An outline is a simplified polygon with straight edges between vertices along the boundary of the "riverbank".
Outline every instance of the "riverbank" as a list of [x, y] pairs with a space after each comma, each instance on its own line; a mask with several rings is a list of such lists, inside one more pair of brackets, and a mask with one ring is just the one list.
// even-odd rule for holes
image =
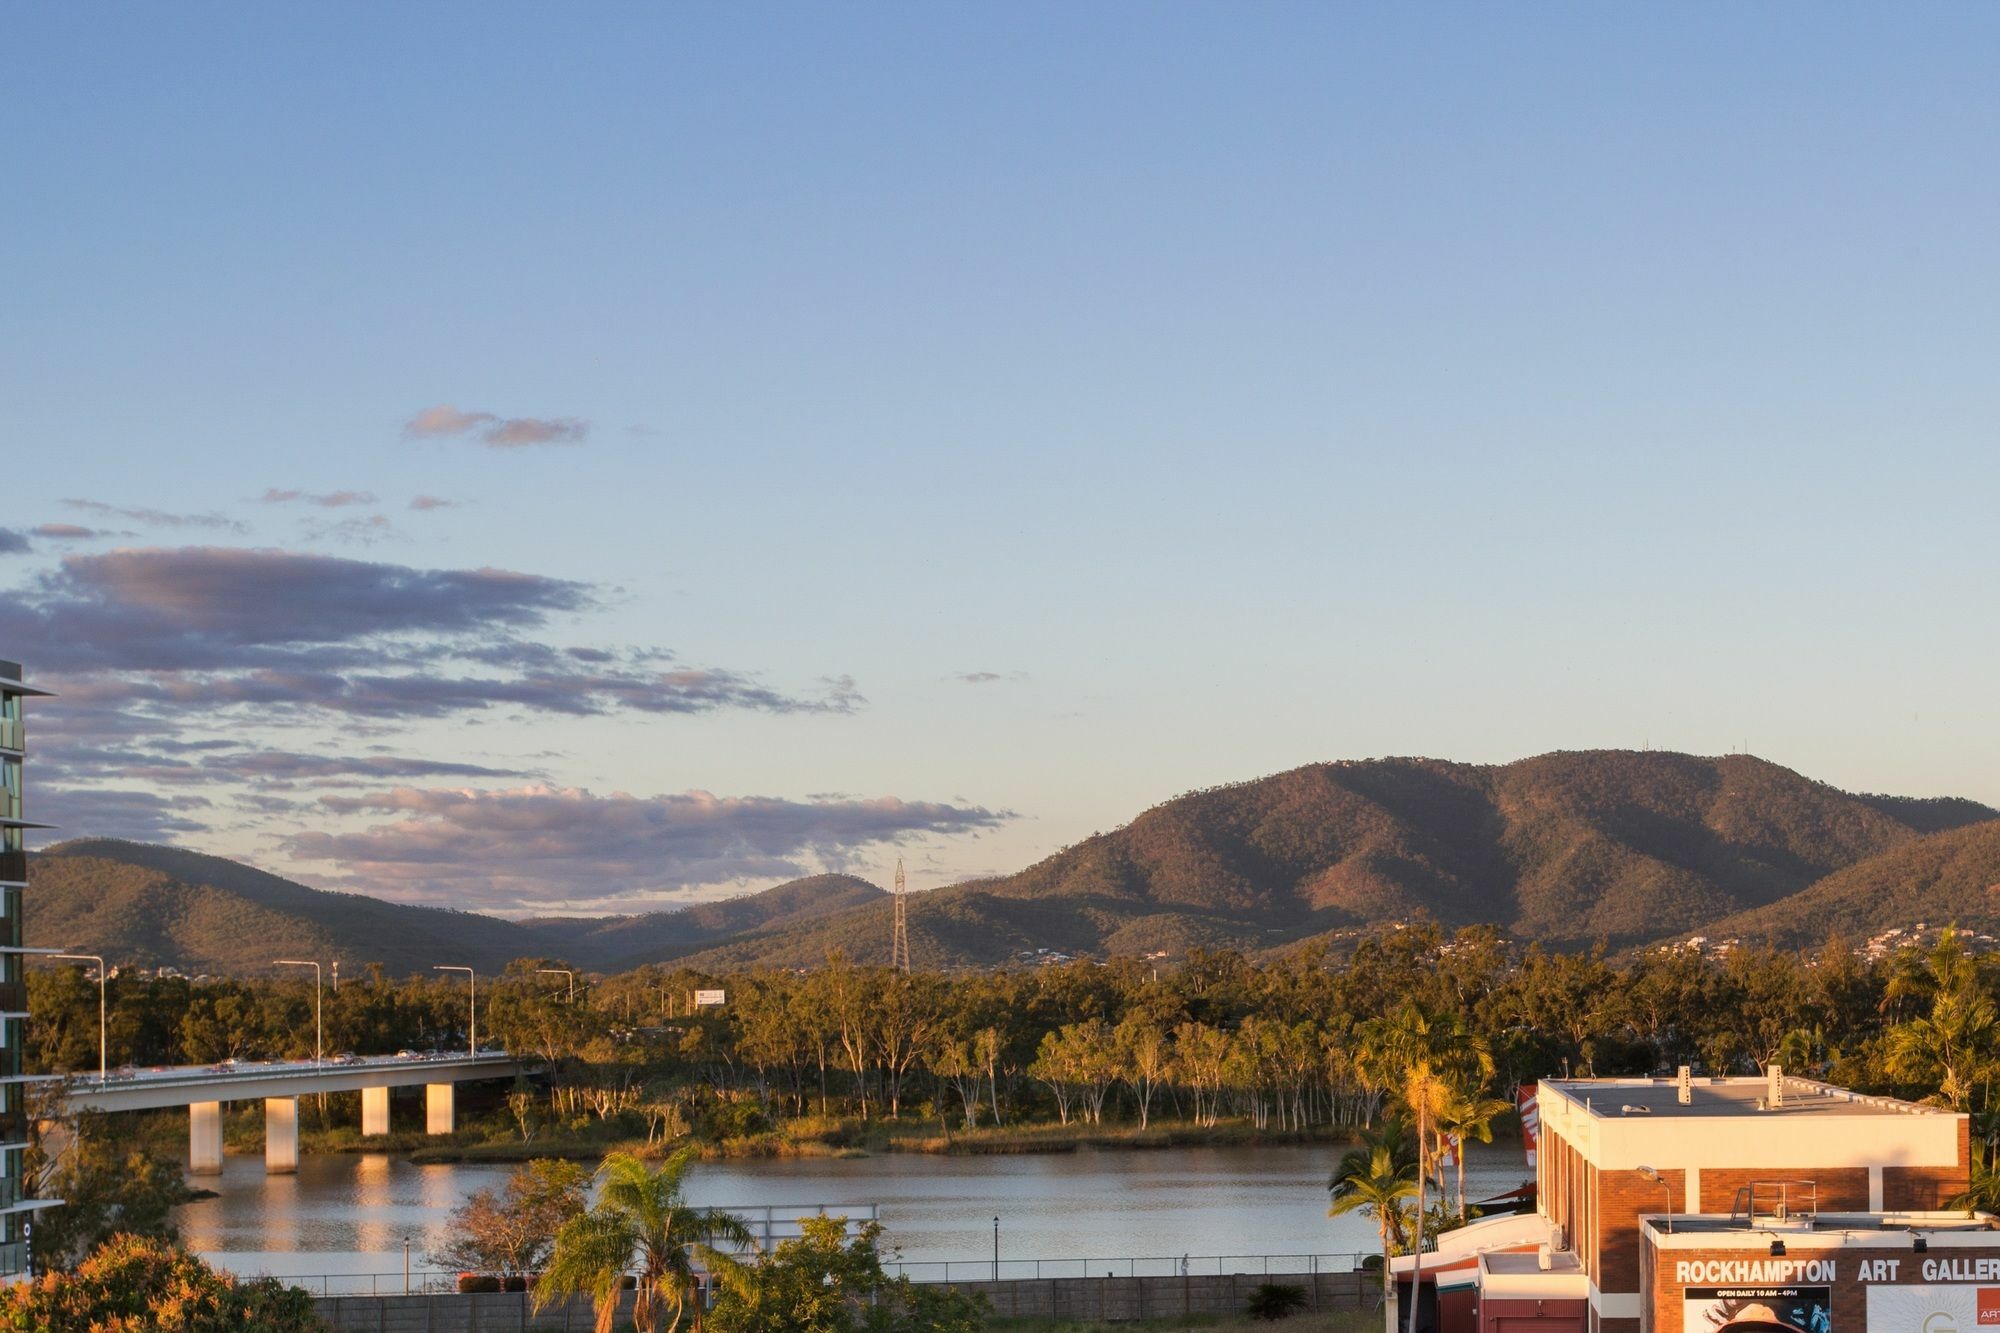
[[[1303, 1131], [1259, 1130], [1249, 1119], [1219, 1120], [1214, 1126], [1157, 1122], [1143, 1130], [1131, 1125], [1040, 1124], [942, 1132], [936, 1124], [868, 1120], [806, 1120], [788, 1123], [768, 1132], [700, 1143], [702, 1159], [713, 1161], [791, 1158], [849, 1159], [891, 1154], [923, 1154], [953, 1156], [1000, 1156], [1068, 1153], [1083, 1150], [1136, 1150], [1274, 1145], [1346, 1144], [1353, 1141], [1352, 1129], [1320, 1126]], [[663, 1146], [611, 1130], [522, 1140], [517, 1136], [492, 1138], [468, 1129], [443, 1140], [415, 1133], [365, 1140], [348, 1130], [301, 1137], [307, 1152], [394, 1152], [421, 1163], [514, 1162], [551, 1157], [593, 1161], [610, 1151], [660, 1152]]]

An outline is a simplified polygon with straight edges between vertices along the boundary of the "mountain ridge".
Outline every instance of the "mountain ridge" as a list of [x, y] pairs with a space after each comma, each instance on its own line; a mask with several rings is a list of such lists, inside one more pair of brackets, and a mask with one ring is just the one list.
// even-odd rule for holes
[[[1965, 915], [2000, 922], [2000, 811], [1971, 800], [1849, 793], [1754, 756], [1599, 750], [1556, 752], [1494, 766], [1402, 757], [1321, 763], [1177, 796], [1017, 871], [910, 895], [910, 934], [920, 966], [994, 966], [1040, 950], [1100, 957], [1228, 947], [1259, 953], [1422, 918], [1450, 927], [1488, 925], [1556, 947], [1634, 947], [1718, 931], [1786, 938]], [[514, 957], [559, 956], [596, 971], [670, 960], [705, 968], [814, 966], [835, 949], [862, 963], [889, 960], [890, 896], [862, 879], [826, 874], [672, 912], [514, 921], [320, 891], [233, 861], [176, 848], [81, 839], [35, 854], [27, 906], [34, 937], [103, 944], [91, 951], [163, 962], [174, 948], [249, 966], [260, 957], [308, 947], [415, 971], [447, 953], [491, 969]]]

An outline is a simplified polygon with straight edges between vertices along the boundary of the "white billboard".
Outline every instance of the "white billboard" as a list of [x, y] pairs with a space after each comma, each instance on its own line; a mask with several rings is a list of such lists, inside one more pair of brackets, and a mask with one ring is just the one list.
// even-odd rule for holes
[[726, 1004], [726, 992], [721, 989], [700, 989], [693, 992], [693, 1002], [696, 1007], [720, 1006]]
[[1982, 1328], [2000, 1328], [2000, 1285], [1906, 1285], [1876, 1284], [1867, 1287], [1867, 1326], [1871, 1333], [1971, 1333]]

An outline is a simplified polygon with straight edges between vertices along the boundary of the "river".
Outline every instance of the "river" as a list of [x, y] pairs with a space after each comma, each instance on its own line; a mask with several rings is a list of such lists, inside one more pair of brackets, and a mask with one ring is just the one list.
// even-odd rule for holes
[[[1136, 1271], [1170, 1271], [1189, 1255], [1191, 1271], [1216, 1271], [1216, 1257], [1367, 1253], [1379, 1248], [1372, 1225], [1360, 1216], [1326, 1217], [1326, 1178], [1340, 1151], [1330, 1145], [1087, 1151], [1061, 1154], [973, 1157], [896, 1154], [850, 1159], [757, 1159], [696, 1164], [690, 1176], [688, 1196], [698, 1204], [738, 1209], [776, 1205], [841, 1212], [868, 1203], [878, 1206], [886, 1240], [916, 1276], [937, 1276], [942, 1262], [990, 1268], [997, 1216], [1004, 1275], [1054, 1274], [1128, 1270], [1127, 1258], [1155, 1258]], [[511, 1168], [503, 1165], [417, 1165], [385, 1154], [307, 1156], [294, 1176], [267, 1176], [259, 1156], [231, 1156], [222, 1177], [197, 1180], [219, 1195], [187, 1205], [177, 1214], [185, 1244], [238, 1274], [332, 1279], [331, 1290], [400, 1290], [405, 1239], [420, 1270], [427, 1251], [444, 1240], [451, 1210], [471, 1191], [502, 1182]], [[1529, 1177], [1518, 1148], [1475, 1146], [1468, 1159], [1467, 1192], [1475, 1200], [1515, 1188]]]

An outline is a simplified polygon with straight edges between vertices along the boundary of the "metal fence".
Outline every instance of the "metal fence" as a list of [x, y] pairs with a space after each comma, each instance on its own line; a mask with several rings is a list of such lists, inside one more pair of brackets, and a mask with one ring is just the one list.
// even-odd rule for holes
[[[1103, 1278], [1252, 1275], [1295, 1276], [1347, 1273], [1359, 1270], [1366, 1255], [1355, 1253], [1299, 1255], [1197, 1256], [1031, 1259], [920, 1261], [885, 1260], [885, 1271], [922, 1283]], [[405, 1293], [405, 1273], [400, 1270], [378, 1273], [281, 1276], [279, 1281], [304, 1288], [317, 1296], [385, 1296]], [[417, 1294], [457, 1291], [458, 1273], [449, 1270], [411, 1269], [407, 1291]]]
[[1365, 1255], [1353, 1253], [1332, 1254], [1114, 1257], [1088, 1258], [921, 1261], [885, 1260], [884, 1268], [893, 1275], [906, 1275], [914, 1282], [957, 1282], [1091, 1278], [1253, 1275], [1307, 1275], [1358, 1271]]

